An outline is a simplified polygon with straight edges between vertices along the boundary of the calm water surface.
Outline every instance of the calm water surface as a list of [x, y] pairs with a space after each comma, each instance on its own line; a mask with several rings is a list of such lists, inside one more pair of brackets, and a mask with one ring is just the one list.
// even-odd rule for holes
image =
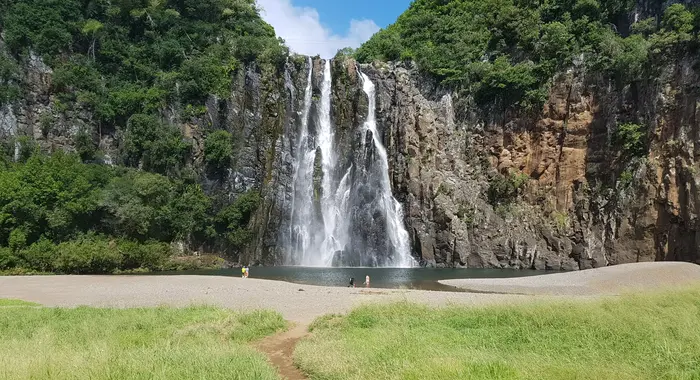
[[[394, 268], [322, 268], [300, 267], [250, 267], [250, 278], [284, 281], [299, 284], [327, 286], [348, 286], [351, 276], [355, 278], [356, 287], [362, 287], [366, 275], [370, 275], [371, 288], [398, 288], [455, 291], [455, 288], [439, 284], [438, 280], [477, 278], [512, 278], [546, 274], [546, 272], [530, 270], [521, 271], [501, 269], [453, 269], [419, 268], [404, 269]], [[167, 275], [241, 276], [241, 269], [206, 270], [173, 272], [164, 272], [158, 274]]]

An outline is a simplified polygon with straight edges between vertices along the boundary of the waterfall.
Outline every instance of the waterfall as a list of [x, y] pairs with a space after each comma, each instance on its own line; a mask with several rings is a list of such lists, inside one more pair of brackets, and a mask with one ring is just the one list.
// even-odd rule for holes
[[307, 257], [311, 252], [314, 237], [315, 221], [313, 215], [313, 173], [316, 148], [309, 133], [309, 120], [312, 101], [312, 87], [313, 63], [309, 56], [307, 83], [304, 98], [304, 107], [301, 114], [301, 124], [296, 151], [296, 156], [293, 161], [293, 186], [291, 206], [291, 222], [289, 236], [290, 247], [291, 252], [287, 255], [285, 264], [290, 265], [300, 264], [307, 261]]
[[[331, 60], [325, 61], [320, 89], [320, 99], [313, 98], [313, 64], [309, 58], [309, 70], [299, 133], [293, 165], [293, 191], [291, 205], [291, 226], [289, 232], [289, 246], [285, 264], [323, 267], [338, 266], [377, 266], [410, 267], [413, 263], [410, 253], [409, 236], [404, 227], [401, 204], [392, 196], [387, 153], [378, 135], [375, 111], [376, 102], [374, 85], [367, 76], [361, 73], [363, 89], [369, 100], [369, 108], [366, 121], [357, 130], [361, 132], [360, 150], [352, 149], [343, 153], [353, 157], [337, 156], [342, 150], [336, 145], [338, 139], [331, 119], [332, 103], [332, 81]], [[317, 123], [310, 123], [313, 104]]]
[[336, 183], [335, 179], [338, 174], [337, 161], [335, 151], [335, 138], [331, 118], [331, 99], [332, 85], [331, 62], [327, 60], [324, 66], [323, 82], [321, 88], [321, 98], [319, 110], [319, 149], [321, 153], [323, 173], [322, 188], [322, 211], [325, 237], [320, 248], [319, 254], [313, 265], [322, 266], [332, 266], [334, 257], [336, 253], [345, 249], [349, 243], [349, 225], [347, 215], [347, 197], [350, 190], [350, 169], [345, 173], [340, 181]]
[[[402, 267], [410, 267], [414, 263], [410, 253], [409, 235], [404, 226], [402, 205], [393, 197], [389, 176], [388, 157], [387, 152], [379, 137], [376, 120], [376, 96], [375, 85], [365, 73], [360, 73], [363, 84], [363, 89], [368, 98], [368, 115], [364, 125], [364, 132], [371, 134], [374, 152], [379, 156], [374, 159], [379, 168], [372, 174], [379, 176], [378, 180], [380, 196], [379, 207], [385, 216], [386, 230], [390, 244], [389, 249], [394, 251], [390, 257], [389, 266]], [[370, 151], [366, 146], [365, 151]]]

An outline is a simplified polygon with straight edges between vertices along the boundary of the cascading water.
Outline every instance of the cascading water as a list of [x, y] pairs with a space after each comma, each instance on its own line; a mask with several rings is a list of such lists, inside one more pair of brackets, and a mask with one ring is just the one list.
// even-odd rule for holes
[[[332, 94], [331, 61], [325, 61], [319, 100], [313, 101], [313, 79], [311, 60], [297, 148], [294, 157], [294, 190], [292, 195], [291, 226], [289, 233], [290, 248], [285, 264], [323, 267], [338, 266], [381, 266], [404, 267], [412, 266], [413, 260], [410, 255], [409, 237], [403, 225], [403, 217], [400, 203], [392, 196], [387, 153], [378, 134], [375, 113], [376, 102], [374, 85], [367, 76], [361, 73], [364, 91], [369, 99], [369, 110], [366, 120], [361, 127], [361, 149], [345, 153], [354, 156], [347, 160], [339, 160], [335, 133], [331, 118], [331, 100]], [[316, 104], [317, 123], [309, 123], [313, 103]]]
[[402, 206], [393, 196], [389, 177], [388, 154], [379, 137], [376, 119], [376, 100], [375, 85], [366, 74], [360, 72], [363, 84], [363, 90], [368, 97], [368, 115], [364, 125], [364, 135], [372, 138], [372, 147], [365, 146], [365, 161], [372, 163], [370, 167], [374, 167], [368, 175], [373, 176], [378, 186], [377, 207], [384, 216], [385, 230], [390, 243], [387, 247], [389, 258], [388, 262], [383, 262], [384, 266], [409, 267], [413, 266], [413, 259], [410, 254], [409, 235], [404, 227]]
[[332, 86], [331, 61], [327, 60], [324, 66], [323, 82], [321, 88], [321, 98], [319, 110], [319, 149], [321, 153], [323, 173], [322, 188], [322, 210], [324, 230], [324, 238], [316, 259], [311, 265], [324, 266], [332, 266], [335, 253], [345, 250], [349, 242], [348, 237], [347, 199], [350, 183], [349, 179], [350, 168], [339, 182], [334, 180], [338, 174], [337, 162], [334, 143], [335, 139], [331, 119], [331, 96]]
[[301, 116], [301, 125], [293, 168], [294, 172], [293, 178], [294, 184], [292, 195], [291, 210], [292, 214], [289, 240], [291, 252], [287, 255], [285, 264], [294, 265], [305, 263], [311, 258], [306, 255], [311, 255], [316, 225], [314, 215], [313, 173], [316, 147], [309, 133], [309, 119], [312, 102], [312, 86], [313, 64], [311, 58], [307, 58], [309, 68], [304, 98], [304, 106]]

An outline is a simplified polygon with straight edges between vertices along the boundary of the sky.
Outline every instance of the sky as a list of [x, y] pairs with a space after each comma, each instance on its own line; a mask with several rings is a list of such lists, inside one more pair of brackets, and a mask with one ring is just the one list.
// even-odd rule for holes
[[318, 54], [325, 58], [332, 58], [339, 49], [346, 47], [356, 48], [378, 31], [394, 22], [401, 13], [408, 8], [411, 0], [258, 0], [258, 5], [262, 8], [261, 16], [274, 27], [278, 36], [284, 39], [291, 50], [297, 53], [314, 56]]

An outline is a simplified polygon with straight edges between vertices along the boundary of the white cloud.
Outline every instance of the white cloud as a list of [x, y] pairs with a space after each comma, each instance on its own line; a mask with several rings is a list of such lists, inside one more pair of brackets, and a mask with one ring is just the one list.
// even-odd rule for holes
[[263, 19], [274, 27], [278, 36], [284, 39], [291, 50], [297, 53], [313, 56], [317, 54], [324, 58], [332, 58], [338, 50], [347, 47], [357, 48], [380, 29], [373, 20], [351, 20], [348, 32], [344, 35], [338, 35], [322, 25], [317, 10], [309, 7], [295, 7], [290, 0], [257, 0]]

